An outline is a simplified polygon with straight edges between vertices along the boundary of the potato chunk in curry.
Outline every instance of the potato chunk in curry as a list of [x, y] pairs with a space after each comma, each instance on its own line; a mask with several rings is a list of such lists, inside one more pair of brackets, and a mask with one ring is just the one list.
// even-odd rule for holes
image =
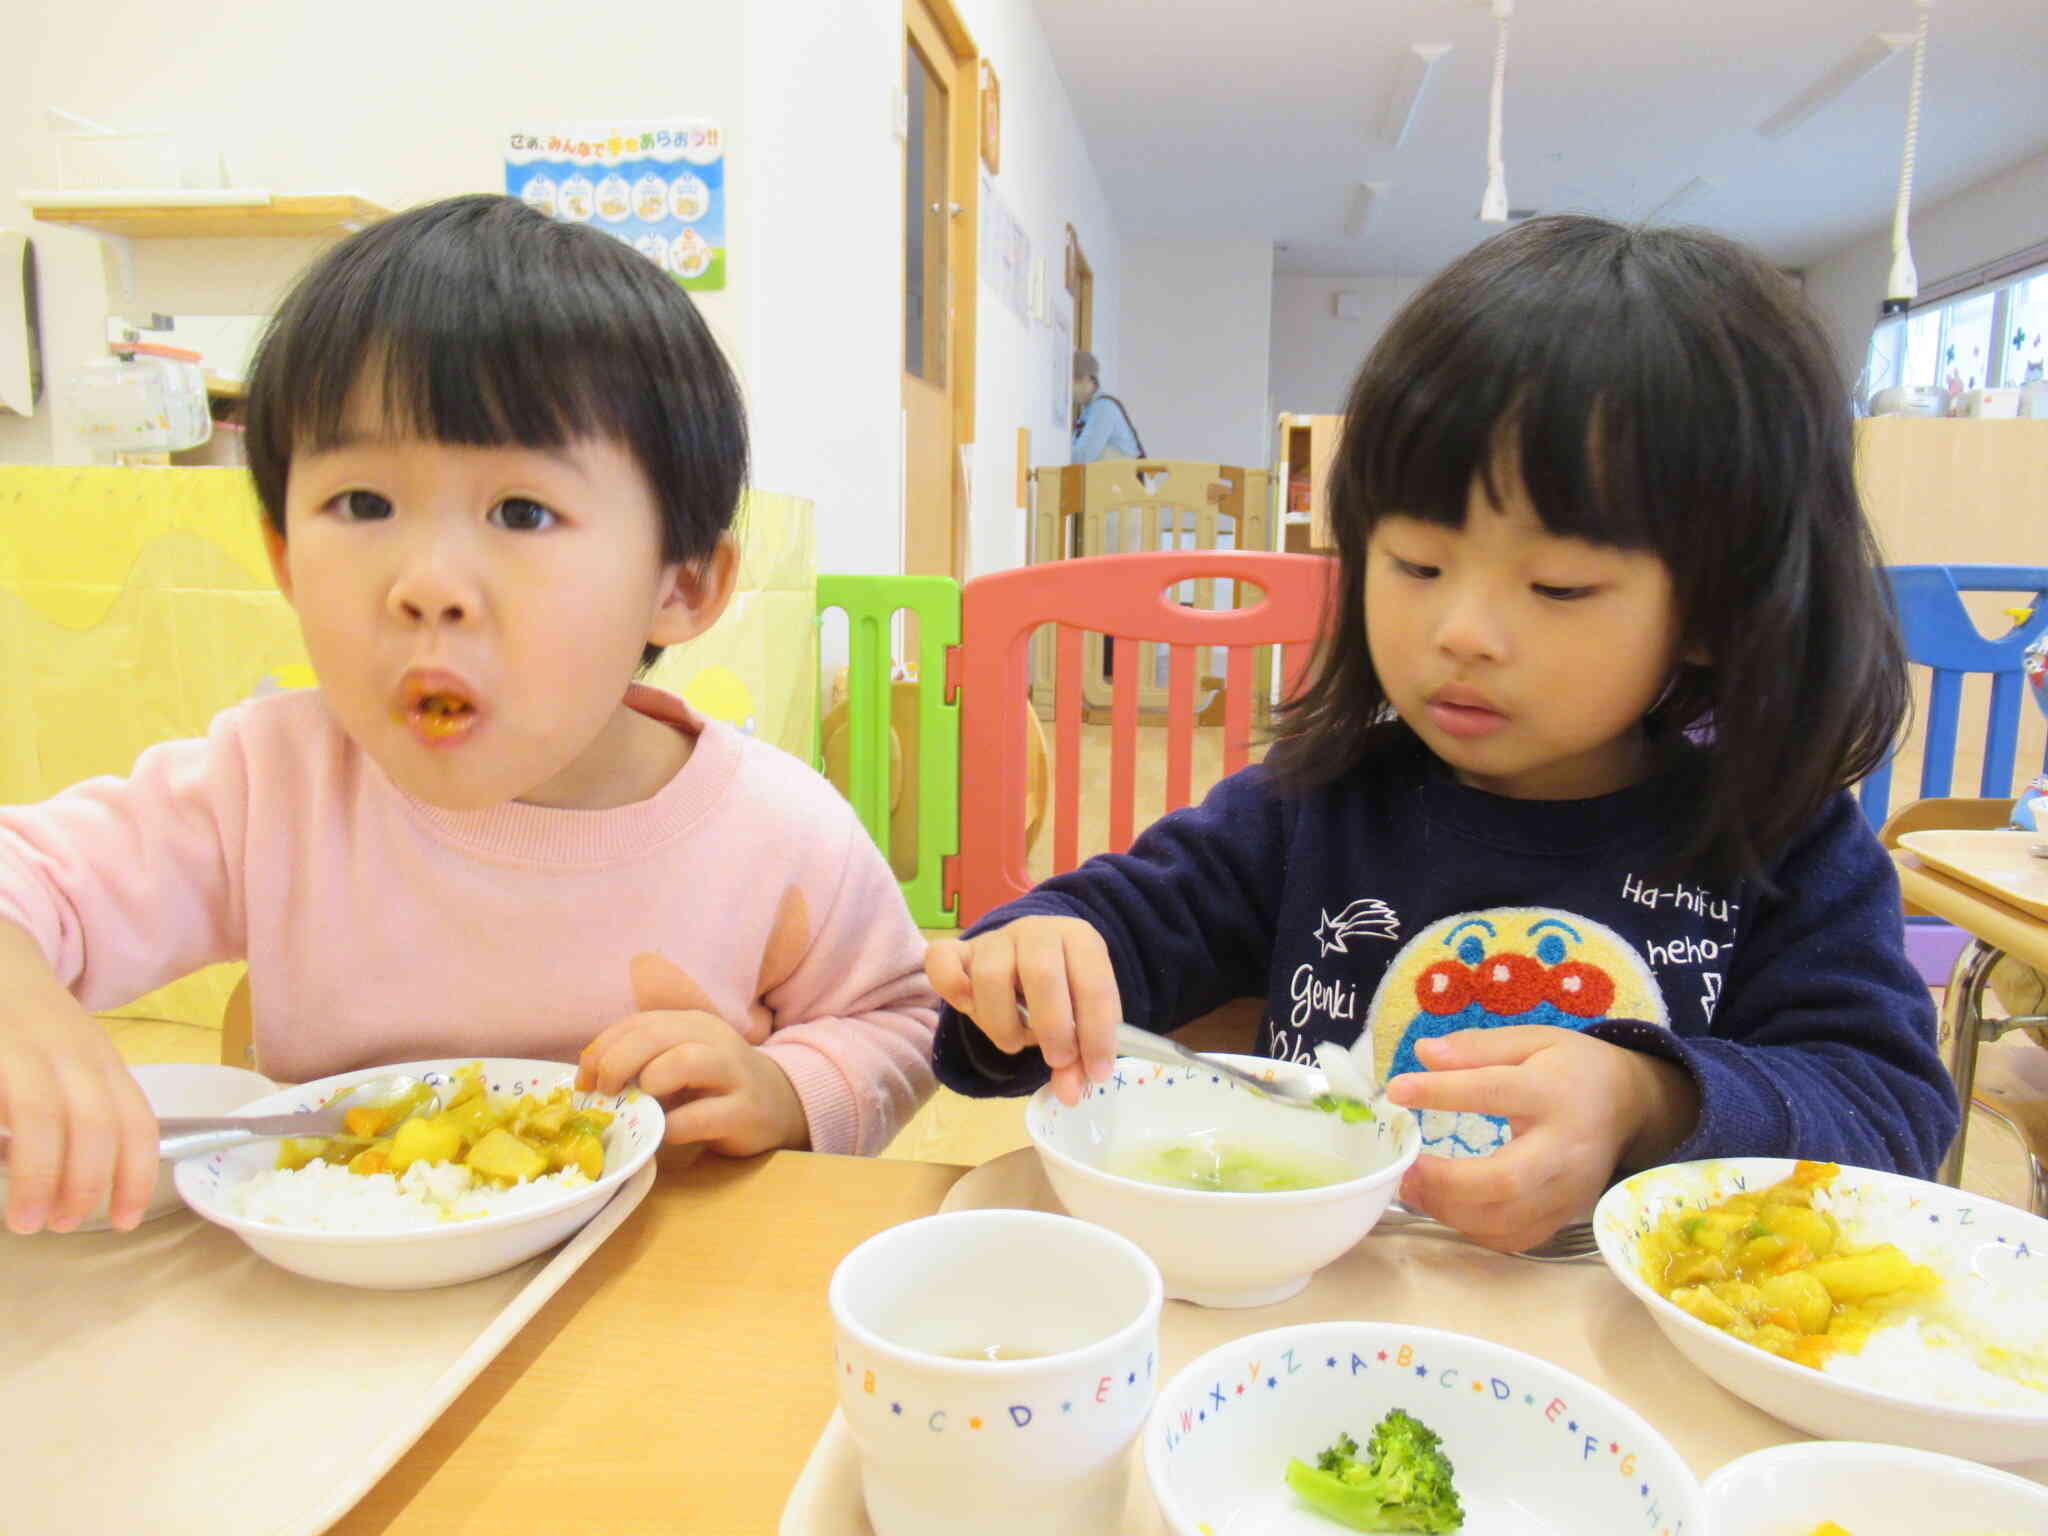
[[1767, 1351], [1817, 1369], [1830, 1352], [1856, 1350], [1892, 1309], [1936, 1288], [1938, 1276], [1890, 1243], [1861, 1247], [1845, 1246], [1839, 1225], [1829, 1212], [1814, 1207], [1812, 1196], [1839, 1175], [1839, 1165], [1801, 1161], [1790, 1176], [1765, 1190], [1741, 1193], [1706, 1208], [1668, 1211], [1643, 1241], [1643, 1274], [1653, 1288], [1697, 1319]]
[[416, 1162], [464, 1164], [478, 1180], [507, 1186], [569, 1167], [596, 1181], [604, 1171], [603, 1135], [615, 1117], [610, 1111], [579, 1106], [570, 1087], [561, 1085], [542, 1099], [529, 1094], [510, 1102], [492, 1100], [478, 1063], [458, 1069], [447, 1103], [434, 1114], [421, 1114], [424, 1098], [350, 1109], [344, 1117], [348, 1135], [331, 1140], [303, 1139], [284, 1142], [276, 1166], [290, 1170], [322, 1157], [360, 1174], [403, 1173]]

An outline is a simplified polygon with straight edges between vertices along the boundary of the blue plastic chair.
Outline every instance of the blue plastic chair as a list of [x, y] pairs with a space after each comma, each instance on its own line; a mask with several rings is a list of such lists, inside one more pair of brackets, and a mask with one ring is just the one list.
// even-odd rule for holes
[[[2048, 567], [1993, 565], [1901, 565], [1886, 568], [1910, 662], [1932, 669], [1918, 792], [1920, 799], [1951, 795], [1960, 707], [1965, 674], [1989, 674], [1992, 688], [1978, 795], [2008, 800], [2016, 794], [2017, 745], [2025, 690], [2021, 667], [2023, 649], [2048, 628]], [[1908, 950], [1929, 985], [1946, 985], [1955, 956], [1968, 940], [1958, 929], [1929, 917], [1908, 918]], [[2016, 593], [2015, 606], [2032, 606], [2031, 616], [1994, 640], [1984, 636], [1963, 604], [1962, 592]], [[1893, 766], [1889, 760], [1863, 780], [1859, 793], [1864, 813], [1875, 830], [1887, 820]]]

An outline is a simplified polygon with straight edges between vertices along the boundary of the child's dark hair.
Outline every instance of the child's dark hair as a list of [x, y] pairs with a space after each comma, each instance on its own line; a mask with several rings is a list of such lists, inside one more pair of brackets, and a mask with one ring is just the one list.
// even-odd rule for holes
[[688, 296], [648, 258], [608, 235], [541, 215], [512, 197], [484, 194], [435, 201], [372, 225], [327, 252], [295, 286], [267, 331], [251, 374], [246, 411], [248, 461], [264, 513], [281, 536], [286, 532], [285, 491], [292, 455], [339, 442], [351, 391], [368, 368], [381, 377], [385, 418], [397, 430], [456, 445], [554, 447], [583, 434], [616, 437], [648, 476], [661, 511], [663, 561], [696, 562], [709, 555], [732, 523], [746, 479], [747, 441], [743, 403], [735, 375]]
[[1392, 322], [1355, 379], [1326, 492], [1342, 571], [1333, 622], [1304, 691], [1285, 708], [1269, 765], [1283, 783], [1321, 785], [1414, 734], [1393, 719], [1367, 649], [1364, 604], [1367, 541], [1378, 518], [1396, 514], [1462, 528], [1475, 475], [1498, 505], [1497, 474], [1516, 472], [1550, 533], [1657, 555], [1671, 572], [1682, 654], [1704, 655], [1704, 666], [1683, 665], [1645, 721], [1654, 742], [1697, 751], [1699, 806], [1667, 855], [1710, 874], [1758, 876], [1834, 791], [1861, 778], [1888, 753], [1909, 706], [1905, 662], [1876, 546], [1856, 494], [1850, 409], [1822, 328], [1792, 282], [1742, 246], [1700, 230], [1630, 228], [1584, 216], [1536, 218], [1482, 244], [1427, 283]]

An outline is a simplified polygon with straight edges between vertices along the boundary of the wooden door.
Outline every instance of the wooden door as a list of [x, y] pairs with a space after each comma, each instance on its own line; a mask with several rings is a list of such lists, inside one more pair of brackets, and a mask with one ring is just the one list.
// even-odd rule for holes
[[906, 0], [904, 57], [904, 351], [902, 399], [904, 418], [904, 568], [907, 573], [965, 577], [966, 490], [959, 449], [973, 437], [973, 311], [975, 295], [976, 157], [979, 135], [976, 55], [963, 28], [944, 1]]

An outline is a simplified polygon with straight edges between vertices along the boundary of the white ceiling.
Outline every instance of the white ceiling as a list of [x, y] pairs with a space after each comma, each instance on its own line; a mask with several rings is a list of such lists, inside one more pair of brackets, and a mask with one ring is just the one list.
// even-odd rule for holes
[[[1278, 272], [1336, 275], [1415, 275], [1433, 271], [1497, 227], [1475, 220], [1484, 185], [1494, 26], [1485, 0], [1034, 0], [1123, 239], [1271, 239]], [[1912, 33], [1918, 14], [1910, 0], [1515, 0], [1507, 56], [1504, 157], [1511, 206], [1639, 219], [1697, 176], [1720, 182], [1668, 217], [1717, 227], [1796, 267], [1890, 225], [1912, 68], [1910, 45], [1780, 140], [1756, 133], [1763, 121], [1879, 32]], [[1921, 209], [2048, 148], [2048, 0], [1937, 0], [1932, 10], [1913, 203]], [[1414, 43], [1450, 43], [1403, 148], [1380, 141], [1380, 122], [1403, 57]], [[1362, 237], [1346, 238], [1346, 216], [1359, 183], [1387, 180]]]

